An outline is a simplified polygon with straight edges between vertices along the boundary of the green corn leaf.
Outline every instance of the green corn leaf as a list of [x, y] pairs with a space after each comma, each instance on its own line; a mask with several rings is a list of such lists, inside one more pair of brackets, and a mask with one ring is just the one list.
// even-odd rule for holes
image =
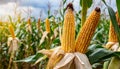
[[120, 52], [114, 52], [106, 49], [101, 46], [97, 46], [93, 45], [95, 46], [90, 46], [87, 53], [85, 54], [87, 55], [89, 60], [91, 64], [102, 62], [109, 60], [111, 57], [115, 56], [119, 58], [120, 58]]
[[85, 1], [85, 3], [87, 6], [87, 8], [90, 8], [93, 2], [93, 0], [80, 0], [80, 6], [82, 6], [82, 1]]
[[120, 0], [116, 0], [116, 3], [119, 16], [120, 16]]
[[88, 8], [90, 8], [93, 2], [93, 0], [88, 0], [87, 3]]

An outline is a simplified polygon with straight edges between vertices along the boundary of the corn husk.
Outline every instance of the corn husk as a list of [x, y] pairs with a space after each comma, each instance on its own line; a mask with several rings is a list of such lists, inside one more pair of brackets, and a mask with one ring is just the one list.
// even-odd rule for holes
[[8, 53], [15, 52], [18, 50], [18, 44], [19, 40], [20, 39], [16, 38], [9, 37], [8, 40], [7, 44], [9, 48], [9, 49]]
[[[113, 57], [110, 62], [109, 67], [108, 65], [108, 69], [120, 69], [120, 58], [116, 57]], [[108, 42], [106, 45], [107, 48], [113, 51], [120, 51], [119, 43], [117, 42]]]

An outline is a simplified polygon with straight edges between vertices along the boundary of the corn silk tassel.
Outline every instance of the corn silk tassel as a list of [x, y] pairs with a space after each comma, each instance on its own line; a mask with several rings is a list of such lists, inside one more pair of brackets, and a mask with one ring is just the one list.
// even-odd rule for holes
[[[120, 52], [120, 49], [118, 41], [117, 35], [111, 22], [110, 22], [109, 35], [108, 43], [106, 44], [105, 48], [109, 49], [113, 51], [117, 51]], [[110, 62], [107, 69], [120, 69], [120, 64], [119, 66], [120, 62], [120, 59], [117, 57], [113, 57]], [[117, 11], [116, 13], [116, 19], [118, 23], [119, 26], [120, 24], [120, 19]], [[105, 63], [104, 62], [104, 64], [105, 64]]]
[[85, 22], [80, 31], [77, 37], [75, 47], [76, 45], [76, 51], [80, 52], [81, 53], [86, 53], [87, 49], [94, 34], [96, 28], [98, 24], [100, 17], [100, 8], [96, 7], [95, 9], [90, 15]]

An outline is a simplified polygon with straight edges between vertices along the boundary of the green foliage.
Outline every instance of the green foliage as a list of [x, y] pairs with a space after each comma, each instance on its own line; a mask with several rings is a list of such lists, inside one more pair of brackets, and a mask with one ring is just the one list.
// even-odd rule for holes
[[89, 49], [88, 54], [87, 54], [91, 64], [93, 64], [99, 62], [103, 62], [110, 59], [111, 57], [115, 56], [120, 58], [120, 52], [114, 52], [106, 49], [101, 46], [93, 46], [89, 47]]
[[119, 14], [120, 17], [120, 0], [116, 0], [117, 9]]

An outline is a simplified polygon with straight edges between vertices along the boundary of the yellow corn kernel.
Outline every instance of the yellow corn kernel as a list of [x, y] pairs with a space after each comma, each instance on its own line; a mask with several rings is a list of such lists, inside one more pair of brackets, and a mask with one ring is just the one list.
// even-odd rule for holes
[[9, 25], [9, 30], [11, 34], [12, 38], [15, 38], [14, 29], [12, 25]]
[[90, 15], [85, 22], [80, 31], [78, 35], [75, 43], [76, 51], [80, 52], [81, 53], [86, 53], [87, 49], [89, 45], [93, 35], [98, 24], [100, 17], [100, 8], [96, 7], [95, 9]]
[[49, 34], [50, 32], [50, 23], [48, 18], [47, 17], [45, 21], [46, 25], [46, 30]]
[[74, 52], [75, 50], [75, 19], [73, 11], [73, 6], [70, 2], [70, 4], [68, 4], [66, 13], [64, 17], [64, 22], [62, 36], [61, 45], [63, 50], [66, 52]]

